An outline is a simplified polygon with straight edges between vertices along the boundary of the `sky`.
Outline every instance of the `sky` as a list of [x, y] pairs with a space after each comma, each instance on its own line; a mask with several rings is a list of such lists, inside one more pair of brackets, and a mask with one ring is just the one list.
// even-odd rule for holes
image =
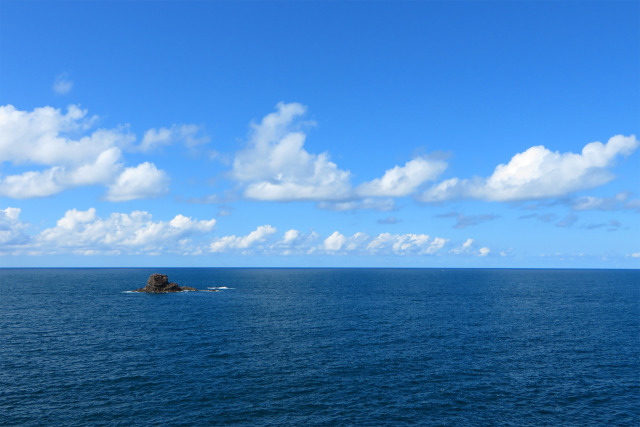
[[0, 267], [94, 267], [107, 266], [523, 268], [640, 268], [640, 4], [636, 1], [259, 1], [0, 1]]

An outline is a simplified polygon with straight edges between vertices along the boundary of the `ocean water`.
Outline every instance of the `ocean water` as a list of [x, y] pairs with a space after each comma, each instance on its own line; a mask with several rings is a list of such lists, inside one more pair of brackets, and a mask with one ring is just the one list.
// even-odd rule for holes
[[[640, 270], [258, 269], [1, 269], [0, 274], [0, 425], [253, 425], [607, 425], [640, 425]], [[144, 286], [150, 273], [167, 273], [171, 281], [198, 288], [228, 287], [220, 291], [155, 295], [124, 292]]]

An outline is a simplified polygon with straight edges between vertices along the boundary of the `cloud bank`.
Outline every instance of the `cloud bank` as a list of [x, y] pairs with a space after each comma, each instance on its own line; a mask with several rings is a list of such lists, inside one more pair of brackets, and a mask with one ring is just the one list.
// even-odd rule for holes
[[[236, 152], [228, 176], [237, 184], [244, 197], [251, 200], [284, 202], [299, 201], [315, 201], [320, 208], [341, 211], [364, 209], [387, 211], [394, 210], [396, 198], [410, 197], [428, 203], [462, 199], [473, 199], [501, 202], [563, 198], [579, 191], [600, 186], [615, 178], [612, 170], [617, 160], [633, 153], [639, 144], [635, 136], [615, 135], [606, 142], [587, 143], [579, 154], [553, 152], [540, 144], [513, 156], [509, 162], [498, 165], [489, 177], [450, 178], [434, 184], [447, 168], [447, 163], [429, 156], [420, 156], [386, 170], [380, 177], [353, 185], [354, 175], [331, 160], [330, 153], [310, 153], [305, 147], [306, 131], [313, 123], [302, 121], [307, 109], [303, 104], [280, 102], [274, 111], [252, 125], [249, 137], [243, 148]], [[137, 165], [126, 165], [124, 152], [150, 153], [168, 145], [180, 143], [191, 149], [210, 140], [199, 126], [187, 124], [148, 129], [140, 141], [125, 127], [110, 129], [94, 129], [98, 118], [72, 104], [66, 112], [50, 107], [36, 108], [32, 111], [21, 111], [10, 105], [0, 106], [0, 163], [9, 165], [0, 176], [0, 195], [17, 199], [52, 196], [70, 188], [97, 185], [106, 188], [103, 199], [118, 202], [163, 196], [169, 192], [170, 176], [153, 163], [145, 161]], [[574, 209], [612, 209], [612, 205], [637, 210], [638, 200], [614, 200], [584, 197], [574, 202]], [[470, 222], [484, 221], [492, 218], [478, 218]], [[460, 221], [460, 226], [473, 225]], [[367, 141], [353, 141], [365, 145]]]
[[27, 235], [26, 230], [30, 225], [19, 221], [20, 209], [8, 208], [0, 211], [0, 253], [7, 255], [27, 253], [33, 255], [70, 253], [84, 255], [104, 254], [108, 255], [131, 254], [149, 254], [162, 253], [197, 254], [200, 246], [194, 242], [211, 233], [216, 225], [216, 220], [194, 220], [180, 214], [168, 222], [153, 220], [151, 213], [140, 211], [134, 211], [130, 213], [114, 213], [106, 218], [97, 217], [95, 207], [84, 211], [74, 209], [68, 210], [63, 217], [58, 220], [55, 227], [48, 228], [33, 236]]
[[173, 126], [167, 135], [162, 131], [149, 130], [139, 147], [135, 146], [135, 136], [124, 127], [112, 129], [97, 129], [90, 132], [99, 118], [87, 116], [87, 112], [74, 105], [69, 106], [66, 112], [50, 107], [36, 108], [32, 111], [21, 111], [10, 105], [0, 106], [0, 163], [7, 163], [18, 169], [32, 169], [17, 173], [0, 176], [0, 196], [22, 199], [50, 196], [72, 188], [93, 185], [100, 185], [108, 188], [105, 198], [110, 201], [121, 201], [157, 197], [167, 193], [170, 179], [167, 174], [148, 161], [135, 166], [126, 167], [122, 150], [148, 151], [156, 144], [170, 143], [172, 139], [184, 140], [186, 144], [199, 143], [202, 137], [197, 136], [199, 128], [192, 125]]
[[[7, 255], [29, 254], [34, 255], [56, 254], [99, 255], [151, 255], [166, 254], [214, 256], [223, 253], [274, 255], [316, 254], [321, 255], [364, 255], [426, 256], [437, 255], [450, 244], [449, 239], [418, 233], [396, 234], [382, 233], [372, 237], [361, 231], [349, 236], [337, 231], [323, 238], [315, 230], [305, 233], [291, 228], [278, 237], [276, 228], [268, 224], [260, 226], [246, 235], [215, 236], [216, 219], [198, 220], [179, 214], [169, 221], [155, 220], [149, 212], [135, 210], [129, 213], [113, 213], [104, 218], [98, 216], [95, 208], [84, 210], [70, 209], [51, 227], [34, 234], [27, 232], [35, 227], [20, 220], [21, 209], [10, 207], [0, 211], [0, 254]], [[478, 254], [472, 251], [467, 250], [449, 253]]]
[[628, 156], [636, 150], [639, 141], [633, 136], [615, 135], [607, 143], [593, 142], [586, 145], [579, 154], [554, 152], [541, 145], [532, 147], [513, 156], [508, 163], [498, 165], [488, 178], [451, 178], [425, 188], [429, 182], [434, 182], [447, 170], [447, 163], [427, 156], [421, 156], [386, 170], [382, 176], [355, 186], [351, 184], [352, 174], [331, 161], [329, 153], [311, 154], [304, 147], [306, 136], [301, 118], [306, 113], [306, 107], [298, 103], [281, 103], [276, 106], [276, 111], [265, 116], [260, 123], [252, 124], [252, 133], [245, 147], [237, 153], [233, 165], [232, 177], [242, 185], [244, 196], [249, 199], [267, 201], [317, 201], [320, 208], [336, 210], [376, 209], [381, 210], [393, 210], [395, 198], [412, 196], [425, 203], [440, 202], [456, 199], [475, 199], [500, 202], [561, 198], [579, 191], [600, 186], [615, 178], [611, 170], [618, 158]]

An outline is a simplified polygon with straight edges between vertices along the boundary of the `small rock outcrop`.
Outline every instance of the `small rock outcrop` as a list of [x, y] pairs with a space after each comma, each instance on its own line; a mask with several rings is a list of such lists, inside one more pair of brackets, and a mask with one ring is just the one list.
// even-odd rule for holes
[[177, 283], [169, 282], [167, 275], [157, 274], [157, 273], [151, 275], [148, 280], [147, 285], [143, 288], [137, 289], [136, 292], [159, 293], [167, 293], [187, 291], [197, 291], [197, 289], [188, 286], [180, 287]]

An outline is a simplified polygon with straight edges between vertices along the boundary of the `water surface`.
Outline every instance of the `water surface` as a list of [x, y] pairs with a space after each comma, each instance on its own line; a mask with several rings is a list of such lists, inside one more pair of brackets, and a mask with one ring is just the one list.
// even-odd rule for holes
[[[410, 425], [640, 425], [640, 272], [636, 270], [244, 269], [5, 269], [0, 270], [0, 425], [204, 425], [229, 424], [252, 425]], [[187, 293], [156, 295], [123, 292], [142, 287], [152, 272], [168, 274], [171, 281], [201, 289], [223, 286], [233, 288], [211, 293]]]

